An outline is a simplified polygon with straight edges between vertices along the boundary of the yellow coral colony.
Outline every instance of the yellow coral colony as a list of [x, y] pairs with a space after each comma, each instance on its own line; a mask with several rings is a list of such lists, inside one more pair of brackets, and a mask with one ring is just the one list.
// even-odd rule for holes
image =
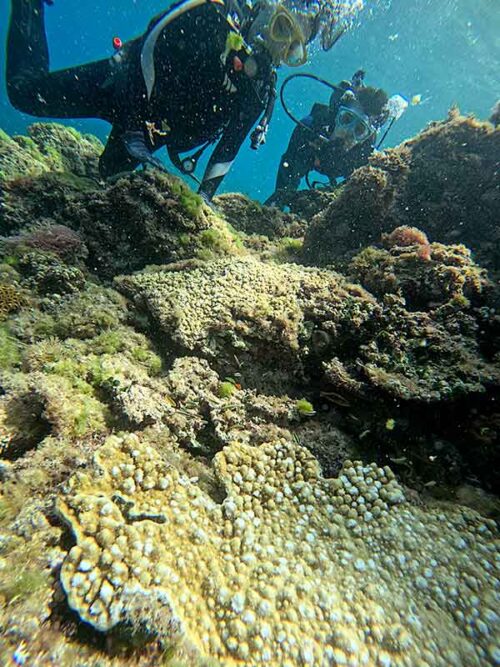
[[256, 447], [234, 443], [215, 456], [215, 470], [228, 495], [219, 506], [195, 484], [162, 460], [159, 453], [133, 435], [111, 436], [96, 454], [93, 471], [74, 474], [58, 509], [73, 529], [77, 541], [63, 564], [61, 578], [70, 604], [84, 620], [104, 631], [129, 618], [143, 597], [157, 605], [174, 633], [196, 647], [202, 657], [211, 657], [223, 665], [290, 667], [300, 665], [438, 666], [499, 664], [500, 647], [495, 645], [499, 583], [492, 565], [499, 550], [494, 540], [494, 524], [465, 509], [425, 509], [408, 504], [390, 469], [347, 461], [338, 479], [322, 479], [318, 464], [307, 450], [283, 440]]
[[25, 304], [25, 299], [16, 287], [6, 284], [0, 283], [0, 321], [4, 319], [12, 312]]

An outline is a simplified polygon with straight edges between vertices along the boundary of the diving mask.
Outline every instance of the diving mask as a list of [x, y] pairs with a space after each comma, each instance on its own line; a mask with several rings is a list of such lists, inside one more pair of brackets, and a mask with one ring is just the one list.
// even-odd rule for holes
[[368, 117], [352, 108], [344, 106], [340, 106], [336, 115], [334, 136], [341, 139], [351, 147], [364, 141], [376, 131], [370, 122]]
[[282, 62], [290, 66], [299, 66], [304, 64], [307, 60], [307, 39], [299, 22], [299, 17], [282, 5], [278, 5], [275, 9], [269, 21], [267, 36], [268, 47], [272, 54]]

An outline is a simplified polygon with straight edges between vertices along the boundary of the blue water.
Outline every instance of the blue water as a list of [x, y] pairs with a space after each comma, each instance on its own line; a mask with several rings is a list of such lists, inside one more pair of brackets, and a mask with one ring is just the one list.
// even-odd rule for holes
[[[500, 98], [500, 0], [393, 0], [380, 3], [374, 10], [365, 10], [357, 27], [343, 37], [330, 53], [314, 52], [309, 64], [300, 70], [315, 73], [334, 82], [349, 77], [360, 66], [367, 71], [367, 83], [385, 88], [390, 94], [399, 93], [408, 98], [421, 94], [422, 104], [411, 107], [393, 129], [386, 145], [393, 145], [415, 134], [430, 121], [443, 118], [452, 104], [458, 104], [462, 111], [487, 118], [495, 101]], [[143, 32], [150, 18], [167, 6], [156, 0], [55, 0], [55, 5], [47, 10], [47, 28], [53, 69], [104, 57], [112, 52], [111, 43], [113, 36], [118, 35], [124, 40]], [[278, 105], [266, 145], [257, 152], [251, 151], [247, 142], [240, 152], [232, 171], [224, 181], [221, 191], [242, 191], [257, 199], [263, 199], [272, 192], [278, 161], [287, 144], [293, 126]], [[289, 87], [288, 100], [296, 115], [306, 115], [314, 100], [328, 100], [328, 93], [316, 84], [296, 82]], [[21, 133], [33, 119], [12, 109], [7, 99], [3, 78], [0, 93], [1, 127], [10, 133]], [[96, 120], [70, 122], [81, 131], [92, 132], [105, 139], [109, 126]], [[0, 0], [0, 38], [4, 44], [9, 10], [9, 0]], [[282, 67], [281, 78], [297, 70]], [[4, 68], [4, 52], [2, 48], [0, 65]], [[192, 57], [197, 58], [194, 46]]]

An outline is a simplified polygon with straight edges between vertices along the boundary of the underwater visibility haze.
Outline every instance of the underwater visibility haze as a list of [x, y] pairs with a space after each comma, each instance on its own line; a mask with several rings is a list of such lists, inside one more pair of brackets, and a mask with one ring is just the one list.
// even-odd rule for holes
[[[411, 108], [390, 133], [386, 145], [395, 145], [415, 134], [432, 120], [443, 118], [452, 105], [458, 105], [463, 113], [474, 113], [481, 118], [488, 118], [491, 108], [500, 96], [498, 65], [500, 58], [500, 12], [497, 0], [443, 0], [438, 4], [432, 0], [368, 0], [355, 28], [344, 35], [331, 51], [324, 53], [316, 46], [309, 63], [299, 71], [312, 72], [334, 83], [349, 78], [361, 67], [367, 71], [367, 83], [384, 88], [390, 95], [399, 93], [410, 100], [415, 96], [421, 96], [420, 104]], [[164, 10], [168, 4], [155, 0], [111, 0], [105, 4], [67, 0], [48, 10], [46, 19], [52, 69], [57, 69], [102, 58], [113, 53], [112, 40], [116, 35], [125, 41], [142, 33], [153, 16]], [[271, 194], [280, 157], [287, 145], [293, 126], [278, 104], [265, 146], [256, 152], [250, 150], [249, 141], [245, 141], [234, 168], [223, 183], [222, 190], [243, 192], [262, 202]], [[328, 93], [317, 85], [300, 82], [289, 89], [290, 104], [299, 117], [306, 116], [315, 101], [328, 99]], [[23, 132], [31, 119], [10, 107], [2, 80], [0, 107], [3, 129], [10, 134]], [[91, 132], [103, 139], [109, 133], [109, 125], [98, 121], [67, 121], [82, 132]], [[5, 44], [9, 10], [9, 0], [1, 0], [0, 39]], [[295, 70], [284, 66], [279, 69], [280, 80]], [[196, 46], [193, 45], [189, 56], [196, 60]], [[1, 51], [0, 61], [3, 70], [5, 53]]]
[[[378, 0], [261, 1], [185, 0], [170, 8], [158, 1], [0, 0], [3, 77], [0, 107], [0, 667], [493, 667], [500, 664], [500, 207], [500, 9], [499, 0]], [[207, 144], [192, 179], [183, 158]]]

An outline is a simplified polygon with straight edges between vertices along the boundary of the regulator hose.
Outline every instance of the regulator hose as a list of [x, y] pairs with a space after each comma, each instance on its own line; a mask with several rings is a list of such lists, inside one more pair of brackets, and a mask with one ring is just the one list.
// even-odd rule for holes
[[280, 100], [283, 108], [286, 114], [295, 124], [308, 130], [312, 133], [318, 135], [327, 141], [327, 138], [320, 134], [315, 130], [303, 123], [300, 119], [296, 118], [290, 110], [285, 100], [284, 92], [288, 84], [293, 80], [299, 78], [305, 78], [314, 80], [334, 91], [346, 92], [345, 89], [333, 84], [326, 80], [316, 75], [307, 73], [297, 73], [290, 75], [286, 78], [281, 86], [280, 93]]
[[[283, 108], [287, 116], [297, 125], [308, 130], [308, 131], [322, 139], [329, 142], [328, 138], [312, 128], [308, 126], [292, 114], [286, 102], [284, 94], [287, 86], [292, 80], [299, 78], [304, 78], [311, 79], [332, 90], [344, 93], [346, 89], [338, 86], [316, 75], [308, 73], [295, 73], [287, 77], [281, 85], [280, 94], [280, 100]], [[379, 150], [397, 119], [393, 116], [381, 139], [376, 146], [376, 149]]]

